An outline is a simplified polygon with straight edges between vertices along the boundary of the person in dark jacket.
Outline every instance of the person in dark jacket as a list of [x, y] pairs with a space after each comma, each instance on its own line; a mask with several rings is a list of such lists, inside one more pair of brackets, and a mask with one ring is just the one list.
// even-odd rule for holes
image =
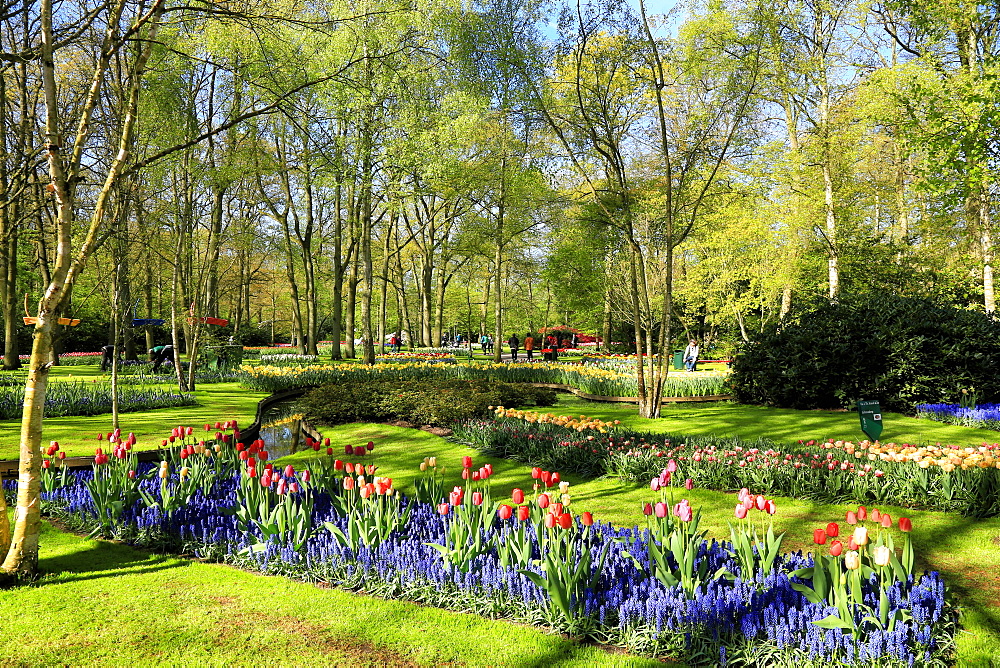
[[153, 364], [152, 372], [157, 372], [162, 364], [167, 361], [173, 361], [174, 353], [174, 347], [170, 344], [166, 345], [156, 346], [149, 350], [150, 358]]
[[508, 341], [509, 346], [511, 351], [512, 359], [516, 361], [518, 358], [518, 350], [520, 342], [516, 334], [512, 334]]

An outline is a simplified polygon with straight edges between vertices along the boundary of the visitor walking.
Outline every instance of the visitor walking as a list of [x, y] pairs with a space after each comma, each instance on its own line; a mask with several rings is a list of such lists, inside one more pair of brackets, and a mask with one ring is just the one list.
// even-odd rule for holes
[[484, 332], [481, 336], [479, 341], [481, 345], [481, 349], [484, 354], [488, 354], [488, 346], [489, 338]]
[[526, 336], [524, 340], [524, 348], [527, 360], [533, 360], [533, 353], [535, 341], [533, 337], [530, 332]]
[[697, 340], [691, 339], [683, 354], [683, 358], [686, 371], [691, 372], [695, 370], [699, 354], [699, 346]]
[[512, 334], [508, 341], [508, 344], [511, 350], [512, 360], [515, 361], [518, 359], [518, 350], [520, 342], [516, 334]]
[[395, 333], [390, 338], [390, 353], [399, 353], [399, 338]]

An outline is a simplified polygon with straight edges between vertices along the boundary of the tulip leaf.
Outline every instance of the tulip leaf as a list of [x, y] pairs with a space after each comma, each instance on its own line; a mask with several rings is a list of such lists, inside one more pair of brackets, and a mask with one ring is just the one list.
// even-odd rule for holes
[[812, 622], [821, 628], [832, 629], [838, 629], [836, 628], [851, 630], [854, 628], [852, 624], [844, 621], [840, 617], [833, 615], [829, 615], [823, 619]]
[[817, 604], [824, 602], [824, 598], [816, 591], [800, 583], [790, 583], [793, 589], [803, 594], [810, 603]]

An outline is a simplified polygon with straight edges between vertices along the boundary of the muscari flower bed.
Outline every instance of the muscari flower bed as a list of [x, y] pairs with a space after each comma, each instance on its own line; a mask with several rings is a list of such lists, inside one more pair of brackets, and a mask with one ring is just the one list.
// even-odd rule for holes
[[922, 446], [840, 441], [801, 441], [793, 445], [782, 445], [766, 440], [746, 441], [733, 437], [667, 435], [630, 431], [605, 423], [594, 429], [569, 428], [524, 412], [498, 408], [495, 419], [473, 419], [455, 425], [453, 438], [487, 454], [538, 466], [591, 476], [610, 475], [631, 482], [647, 479], [662, 467], [664, 459], [675, 458], [683, 477], [692, 478], [698, 487], [727, 491], [747, 486], [771, 494], [830, 503], [876, 503], [960, 513], [972, 517], [991, 517], [1000, 514], [1000, 443], [964, 447], [939, 445]]
[[1000, 431], [1000, 404], [994, 403], [968, 405], [939, 403], [941, 404], [917, 404], [916, 409], [917, 416], [949, 424]]
[[[111, 385], [106, 382], [80, 382], [59, 381], [47, 383], [44, 412], [47, 417], [95, 415], [111, 412], [112, 402]], [[196, 405], [197, 401], [192, 393], [181, 393], [168, 388], [137, 384], [121, 383], [119, 390], [119, 412], [130, 412], [161, 408]], [[24, 400], [24, 384], [20, 384], [0, 387], [0, 419], [14, 419], [21, 417]]]
[[[911, 554], [908, 574], [896, 578], [880, 552], [892, 544], [891, 530], [879, 533], [878, 544], [859, 528], [850, 538], [850, 552], [838, 541], [817, 561], [812, 554], [778, 554], [781, 537], [758, 538], [758, 524], [732, 534], [750, 550], [737, 550], [731, 542], [708, 541], [696, 530], [699, 517], [684, 500], [669, 510], [670, 475], [666, 468], [651, 484], [662, 500], [646, 507], [648, 527], [621, 528], [568, 513], [567, 487], [555, 474], [535, 469], [535, 495], [516, 490], [507, 504], [490, 499], [489, 466], [473, 471], [470, 457], [463, 464], [465, 484], [442, 496], [442, 479], [430, 468], [417, 491], [438, 496], [430, 502], [404, 498], [371, 466], [332, 461], [332, 448], [306, 472], [269, 465], [262, 443], [237, 454], [226, 435], [196, 445], [190, 429], [173, 433], [182, 440], [159, 465], [136, 464], [127, 448], [135, 439], [112, 438], [113, 456], [100, 452], [93, 471], [67, 475], [46, 467], [46, 507], [75, 525], [142, 545], [150, 545], [283, 575], [500, 618], [540, 624], [639, 652], [700, 665], [799, 665], [945, 666], [951, 657], [956, 614], [945, 598], [945, 585], [937, 572], [913, 574]], [[747, 518], [748, 508], [775, 513], [774, 503], [742, 491], [736, 517]], [[844, 579], [842, 589], [829, 587], [828, 600], [815, 600], [822, 587], [813, 572], [820, 567]], [[821, 538], [838, 535], [830, 523]], [[365, 447], [351, 448], [353, 456], [364, 457]]]

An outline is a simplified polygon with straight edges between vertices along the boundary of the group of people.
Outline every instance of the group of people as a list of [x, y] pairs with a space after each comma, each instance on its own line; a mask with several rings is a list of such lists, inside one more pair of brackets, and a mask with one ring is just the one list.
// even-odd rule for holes
[[480, 338], [479, 342], [483, 353], [486, 354], [492, 353], [494, 350], [494, 342], [492, 337], [488, 334], [484, 333]]

